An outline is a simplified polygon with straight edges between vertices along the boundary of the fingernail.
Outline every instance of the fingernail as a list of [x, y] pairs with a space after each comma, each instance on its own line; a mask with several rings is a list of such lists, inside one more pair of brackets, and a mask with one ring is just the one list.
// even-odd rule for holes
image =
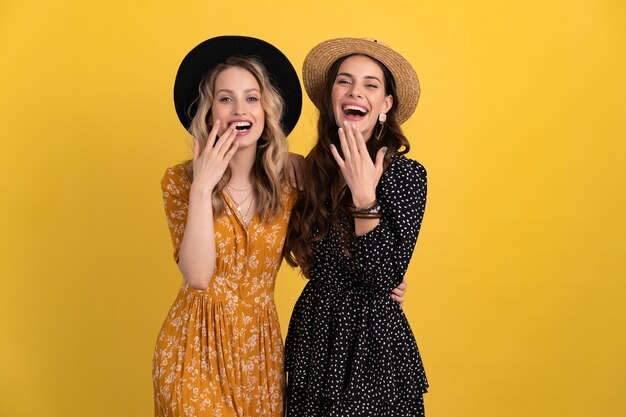
[[352, 126], [353, 129], [356, 130], [356, 124], [353, 123]]
[[330, 144], [330, 148], [333, 149], [335, 148], [335, 145], [334, 144]]
[[343, 132], [343, 128], [341, 127], [337, 130], [341, 133]]
[[388, 149], [387, 147], [384, 147], [380, 149], [383, 151], [381, 152], [386, 153]]
[[348, 126], [348, 122], [344, 120], [343, 122], [344, 126]]

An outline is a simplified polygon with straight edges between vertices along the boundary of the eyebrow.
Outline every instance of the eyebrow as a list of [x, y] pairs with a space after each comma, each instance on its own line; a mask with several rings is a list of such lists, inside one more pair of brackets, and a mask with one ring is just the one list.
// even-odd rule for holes
[[[227, 93], [234, 94], [234, 91], [229, 89], [221, 89], [215, 92], [215, 94], [217, 94], [223, 92]], [[252, 88], [244, 90], [244, 93], [256, 92], [260, 93], [260, 90], [256, 88]]]
[[[338, 72], [337, 77], [342, 76], [348, 76], [346, 77], [354, 78], [354, 76], [352, 74], [348, 73], [339, 73]], [[367, 79], [371, 79], [381, 82], [381, 81], [378, 77], [369, 75], [371, 76], [366, 76], [363, 78]]]

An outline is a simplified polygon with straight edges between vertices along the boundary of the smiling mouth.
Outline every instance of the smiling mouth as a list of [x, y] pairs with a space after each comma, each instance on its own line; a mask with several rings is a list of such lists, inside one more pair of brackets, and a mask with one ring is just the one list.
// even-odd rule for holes
[[236, 130], [239, 131], [245, 131], [249, 130], [252, 126], [252, 123], [248, 122], [236, 122], [235, 125]]
[[350, 116], [363, 117], [368, 114], [368, 110], [365, 108], [360, 106], [352, 105], [346, 105], [341, 108], [346, 116]]

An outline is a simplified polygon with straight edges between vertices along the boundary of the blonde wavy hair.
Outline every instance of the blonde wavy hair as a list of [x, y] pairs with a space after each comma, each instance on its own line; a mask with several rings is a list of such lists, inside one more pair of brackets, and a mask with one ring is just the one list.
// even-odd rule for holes
[[[218, 75], [226, 69], [235, 67], [245, 69], [253, 75], [259, 84], [261, 92], [260, 101], [265, 114], [265, 124], [264, 129], [257, 143], [257, 152], [253, 169], [253, 187], [257, 204], [257, 209], [262, 220], [267, 222], [278, 214], [283, 209], [280, 190], [285, 178], [285, 169], [288, 147], [286, 137], [279, 122], [283, 114], [284, 104], [282, 98], [271, 82], [268, 73], [260, 61], [254, 58], [233, 56], [229, 58], [223, 63], [218, 65], [205, 74], [199, 86], [199, 96], [197, 100], [197, 110], [189, 128], [190, 134], [200, 142], [201, 151], [205, 148], [212, 125], [212, 118], [211, 111], [214, 99], [215, 82]], [[228, 167], [212, 194], [212, 201], [214, 216], [218, 217], [224, 212], [225, 202], [222, 196], [222, 191], [230, 179], [231, 171]], [[189, 179], [193, 182], [193, 160], [186, 162], [185, 168]]]

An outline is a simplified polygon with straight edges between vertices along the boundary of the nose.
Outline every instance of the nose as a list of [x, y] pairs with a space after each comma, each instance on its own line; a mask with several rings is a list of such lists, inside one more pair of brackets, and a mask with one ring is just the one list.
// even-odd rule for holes
[[237, 101], [234, 107], [234, 114], [237, 115], [241, 115], [246, 114], [246, 108], [245, 103], [244, 103], [241, 101]]
[[355, 83], [356, 84], [353, 84], [351, 89], [349, 90], [348, 94], [351, 98], [352, 97], [362, 98], [363, 96], [361, 88]]

